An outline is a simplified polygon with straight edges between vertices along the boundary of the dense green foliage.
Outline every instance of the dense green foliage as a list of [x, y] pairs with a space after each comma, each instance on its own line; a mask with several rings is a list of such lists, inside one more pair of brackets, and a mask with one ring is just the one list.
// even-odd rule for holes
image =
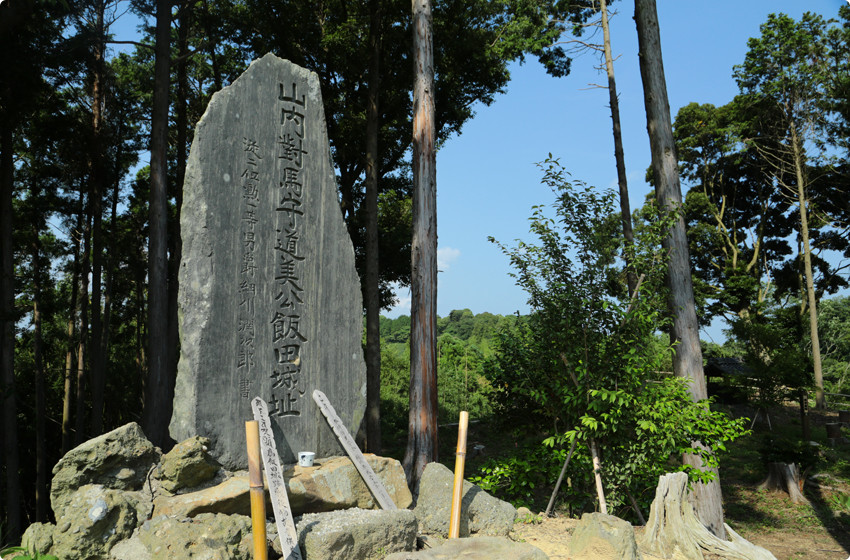
[[[485, 374], [487, 365], [493, 357], [493, 340], [498, 332], [514, 322], [516, 318], [486, 313], [474, 314], [468, 309], [452, 311], [448, 316], [438, 318], [437, 329], [439, 424], [457, 423], [460, 410], [468, 411], [472, 420], [490, 422], [492, 418], [492, 386]], [[392, 451], [406, 437], [409, 400], [410, 357], [409, 350], [410, 318], [406, 314], [393, 319], [381, 316], [382, 360], [381, 402], [382, 430], [387, 432], [388, 449]]]
[[[47, 472], [66, 449], [90, 436], [140, 418], [143, 402], [148, 375], [148, 265], [150, 170], [138, 163], [149, 142], [154, 81], [154, 2], [24, 0], [0, 3], [3, 61], [0, 85], [0, 170], [0, 199], [13, 215], [0, 218], [15, 229], [2, 237], [14, 259], [14, 278], [2, 277], [3, 377], [3, 389], [11, 419], [4, 417], [5, 443], [17, 448], [10, 433], [46, 444], [37, 458], [33, 446], [20, 446], [23, 457], [8, 478], [12, 487], [25, 490], [19, 501], [6, 491], [4, 498], [29, 519], [47, 520], [47, 488], [39, 490], [41, 508], [36, 508], [35, 471]], [[354, 243], [358, 270], [365, 269], [364, 131], [370, 79], [370, 9], [374, 2], [323, 2], [244, 0], [180, 1], [172, 4], [168, 169], [169, 367], [173, 375], [178, 353], [176, 295], [181, 243], [179, 225], [183, 175], [194, 128], [212, 95], [234, 80], [252, 60], [270, 51], [315, 71], [319, 76], [338, 181], [341, 209]], [[435, 3], [437, 128], [440, 143], [461, 130], [477, 102], [492, 103], [509, 81], [508, 63], [531, 55], [542, 60], [553, 74], [567, 75], [570, 61], [556, 41], [589, 13], [586, 4], [569, 2], [448, 0]], [[380, 47], [380, 280], [382, 305], [394, 301], [390, 282], [409, 282], [411, 97], [412, 83], [410, 3], [382, 0], [378, 43]], [[480, 398], [482, 352], [466, 345], [467, 332], [451, 329], [441, 343], [444, 394], [455, 395], [444, 414], [455, 414], [459, 406], [485, 411], [488, 405]], [[114, 36], [118, 19], [136, 18], [141, 37]], [[120, 54], [112, 49], [112, 40], [125, 43]], [[474, 339], [486, 344], [486, 327]], [[403, 351], [387, 360], [407, 360]]]
[[[533, 430], [542, 431], [547, 446], [561, 448], [573, 442], [600, 449], [602, 477], [614, 507], [626, 503], [626, 497], [656, 486], [658, 476], [670, 468], [670, 460], [688, 451], [702, 455], [705, 465], [716, 466], [716, 454], [723, 450], [726, 442], [743, 434], [743, 424], [711, 410], [708, 402], [693, 403], [683, 380], [659, 372], [669, 350], [655, 346], [656, 332], [667, 324], [663, 314], [665, 259], [659, 244], [672, 219], [662, 215], [640, 231], [632, 246], [625, 246], [616, 228], [614, 192], [602, 192], [570, 179], [558, 162], [550, 159], [543, 164], [544, 182], [555, 191], [554, 218], [542, 207], [535, 207], [529, 224], [538, 241], [536, 245], [523, 242], [513, 248], [501, 247], [513, 264], [518, 285], [528, 293], [532, 314], [501, 336], [491, 374], [501, 409], [514, 416], [534, 413]], [[624, 292], [623, 267], [618, 257], [625, 250], [631, 251], [629, 262], [641, 284], [632, 298]], [[592, 479], [590, 470], [576, 471], [575, 464], [570, 471], [573, 482]], [[482, 481], [496, 487], [492, 478], [503, 478], [503, 470], [491, 467]], [[710, 474], [690, 469], [693, 477], [703, 479]], [[701, 441], [704, 447], [695, 450], [692, 442]]]

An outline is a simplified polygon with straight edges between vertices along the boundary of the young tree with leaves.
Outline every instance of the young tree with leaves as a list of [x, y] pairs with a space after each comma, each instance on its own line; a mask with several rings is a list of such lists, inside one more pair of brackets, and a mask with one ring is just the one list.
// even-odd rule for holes
[[[544, 180], [556, 193], [553, 217], [541, 206], [535, 208], [530, 221], [536, 244], [522, 242], [514, 249], [500, 245], [516, 270], [517, 283], [528, 293], [532, 314], [504, 335], [491, 372], [502, 406], [527, 418], [531, 413], [543, 420], [534, 426], [547, 432], [547, 445], [570, 443], [579, 455], [589, 455], [596, 492], [601, 512], [625, 504], [640, 512], [636, 497], [657, 484], [658, 476], [668, 469], [670, 456], [687, 452], [698, 454], [708, 467], [716, 466], [716, 452], [723, 448], [723, 442], [742, 433], [742, 423], [711, 412], [706, 401], [692, 402], [685, 380], [657, 373], [670, 348], [655, 345], [655, 332], [668, 322], [663, 313], [667, 254], [659, 245], [675, 218], [658, 217], [640, 232], [633, 245], [630, 266], [640, 281], [632, 297], [624, 296], [621, 265], [617, 257], [624, 247], [613, 191], [598, 192], [595, 188], [570, 180], [557, 161], [546, 160]], [[701, 464], [695, 469], [683, 466], [697, 480], [707, 480], [713, 475]], [[591, 477], [572, 468], [574, 484]], [[694, 440], [704, 441], [705, 447], [693, 447]]]

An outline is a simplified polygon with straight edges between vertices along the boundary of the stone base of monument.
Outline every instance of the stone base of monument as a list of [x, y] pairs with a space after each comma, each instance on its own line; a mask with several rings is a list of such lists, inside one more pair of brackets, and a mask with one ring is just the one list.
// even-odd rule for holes
[[[210, 441], [200, 437], [189, 438], [164, 455], [148, 441], [137, 424], [131, 423], [87, 442], [67, 453], [55, 466], [50, 500], [57, 524], [35, 523], [28, 528], [22, 542], [29, 549], [68, 560], [108, 559], [113, 560], [146, 560], [160, 558], [222, 558], [250, 560], [253, 556], [248, 481], [245, 472], [227, 472], [210, 456]], [[421, 533], [444, 537], [448, 527], [453, 477], [447, 467], [434, 463], [426, 467], [420, 500], [413, 512], [409, 508], [412, 501], [400, 463], [394, 459], [368, 455], [364, 456], [399, 509], [394, 511], [380, 510], [357, 470], [347, 457], [319, 458], [312, 467], [289, 466], [283, 474], [293, 511], [302, 517], [296, 521], [300, 544], [307, 560], [325, 560], [376, 557], [390, 552], [414, 551]], [[465, 483], [462, 529], [468, 535], [508, 535], [516, 513], [511, 505], [496, 499], [470, 483]], [[268, 524], [268, 537], [281, 555], [274, 522]]]

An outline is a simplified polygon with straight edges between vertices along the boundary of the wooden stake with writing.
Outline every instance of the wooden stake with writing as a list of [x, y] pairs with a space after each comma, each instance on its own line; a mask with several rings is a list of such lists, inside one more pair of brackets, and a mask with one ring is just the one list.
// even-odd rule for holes
[[248, 461], [250, 505], [251, 509], [254, 555], [254, 560], [267, 560], [268, 555], [266, 533], [266, 520], [264, 488], [260, 463], [260, 456], [259, 425], [257, 421], [248, 421], [245, 423]]
[[397, 508], [378, 477], [366, 461], [362, 453], [336, 413], [334, 409], [323, 392], [318, 390], [313, 390], [313, 398], [326, 418], [330, 426], [377, 501], [381, 508], [387, 510], [393, 510]]
[[252, 400], [253, 415], [259, 424], [260, 440], [260, 448], [267, 477], [274, 515], [283, 553], [283, 559], [288, 560], [303, 560], [299, 548], [296, 530], [283, 478], [283, 472], [281, 468], [268, 414], [268, 407], [263, 399], [257, 397]]

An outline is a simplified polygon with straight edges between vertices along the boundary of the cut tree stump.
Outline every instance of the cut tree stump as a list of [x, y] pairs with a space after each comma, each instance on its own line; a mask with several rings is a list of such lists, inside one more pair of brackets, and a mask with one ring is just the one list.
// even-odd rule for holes
[[843, 437], [842, 429], [842, 424], [839, 422], [825, 424], [828, 442], [833, 447], [840, 444], [844, 444], [848, 443], [847, 438]]
[[767, 550], [751, 543], [734, 532], [729, 525], [724, 525], [731, 541], [722, 540], [709, 531], [698, 519], [687, 497], [687, 474], [679, 472], [666, 474], [660, 477], [655, 498], [651, 506], [649, 520], [640, 543], [640, 550], [665, 559], [676, 558], [684, 558], [688, 560], [705, 560], [706, 554], [729, 560], [776, 560], [775, 556]]
[[795, 464], [774, 462], [768, 464], [768, 475], [765, 481], [758, 486], [759, 490], [782, 491], [788, 493], [793, 503], [797, 504], [809, 502], [802, 492], [804, 480], [800, 475], [799, 467]]

